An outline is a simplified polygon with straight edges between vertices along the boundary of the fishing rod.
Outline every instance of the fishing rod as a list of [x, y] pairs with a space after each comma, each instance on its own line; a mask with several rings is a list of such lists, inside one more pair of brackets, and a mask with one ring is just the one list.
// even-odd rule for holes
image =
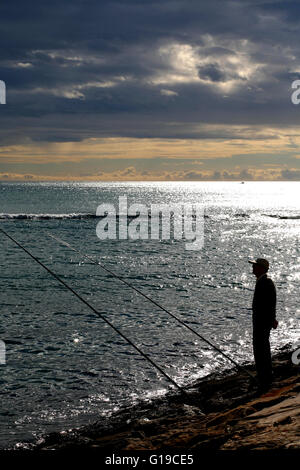
[[253, 380], [257, 383], [256, 377], [252, 374], [246, 369], [229, 356], [223, 351], [209, 340], [204, 337], [178, 317], [154, 300], [137, 288], [127, 281], [122, 277], [115, 273], [98, 261], [97, 261], [92, 257], [83, 253], [79, 250], [75, 248], [67, 242], [47, 232], [48, 236], [54, 239], [58, 242], [66, 246], [72, 250], [76, 252], [93, 263], [99, 266], [108, 273], [122, 282], [146, 299], [169, 315], [201, 339], [235, 365], [239, 369], [245, 372]]
[[189, 398], [189, 396], [185, 390], [176, 382], [159, 366], [146, 354], [134, 344], [131, 340], [100, 313], [88, 302], [82, 297], [62, 279], [37, 258], [32, 254], [23, 246], [11, 236], [7, 232], [0, 228], [0, 232], [1, 232], [12, 241], [40, 265], [58, 281], [62, 284], [69, 290], [79, 299], [86, 305], [115, 331], [140, 354], [147, 360], [170, 382], [182, 393]]

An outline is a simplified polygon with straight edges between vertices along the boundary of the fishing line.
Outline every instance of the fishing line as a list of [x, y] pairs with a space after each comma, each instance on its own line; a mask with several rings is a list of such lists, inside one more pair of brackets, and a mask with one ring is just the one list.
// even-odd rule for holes
[[88, 302], [83, 298], [72, 288], [63, 280], [43, 263], [12, 237], [0, 227], [0, 231], [31, 257], [34, 260], [40, 265], [58, 281], [62, 284], [69, 290], [79, 299], [86, 305], [97, 315], [105, 322], [127, 342], [140, 354], [147, 360], [169, 381], [182, 393], [188, 397], [187, 392], [178, 384], [165, 372], [146, 354], [141, 350], [123, 333], [101, 314]]
[[75, 248], [67, 242], [49, 233], [47, 233], [50, 237], [54, 239], [58, 242], [66, 246], [92, 262], [100, 267], [114, 277], [118, 279], [132, 289], [156, 306], [168, 314], [177, 321], [201, 339], [235, 365], [239, 369], [245, 372], [252, 380], [256, 381], [255, 376], [229, 356], [218, 347], [209, 340], [204, 337], [191, 327], [175, 315], [147, 295], [131, 284], [123, 278], [109, 269], [101, 263], [90, 256], [83, 253]]

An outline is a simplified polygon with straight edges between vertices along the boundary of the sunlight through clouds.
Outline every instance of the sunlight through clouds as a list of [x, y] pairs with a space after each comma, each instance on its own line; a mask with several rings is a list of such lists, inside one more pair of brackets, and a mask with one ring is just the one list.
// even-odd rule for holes
[[[14, 44], [3, 48], [0, 64], [0, 79], [7, 84], [7, 103], [1, 107], [0, 144], [0, 174], [8, 175], [64, 176], [83, 177], [94, 169], [95, 176], [124, 175], [125, 169], [135, 167], [135, 175], [159, 178], [164, 175], [168, 178], [235, 178], [240, 174], [251, 178], [296, 179], [300, 173], [299, 108], [291, 103], [291, 83], [299, 78], [298, 21], [296, 6], [274, 2], [223, 1], [221, 10], [218, 1], [200, 2], [167, 1], [159, 2], [92, 2], [89, 9], [83, 8], [82, 2], [75, 0], [71, 4], [63, 2], [64, 7], [53, 23], [55, 5], [40, 3], [36, 8], [34, 17], [19, 17], [17, 30], [9, 7], [0, 6], [1, 17], [6, 23], [6, 34], [3, 44]], [[173, 163], [173, 168], [164, 169], [161, 158]], [[126, 159], [129, 163], [117, 173], [116, 166]], [[185, 161], [184, 173], [177, 166], [179, 161]], [[76, 164], [70, 173], [67, 162]], [[87, 171], [82, 170], [86, 161]]]

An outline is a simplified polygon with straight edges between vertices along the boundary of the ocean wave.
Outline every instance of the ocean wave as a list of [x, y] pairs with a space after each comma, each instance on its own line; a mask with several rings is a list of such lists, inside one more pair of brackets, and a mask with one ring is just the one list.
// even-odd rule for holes
[[[43, 214], [9, 213], [0, 213], [0, 220], [40, 220], [73, 219], [83, 220], [84, 219], [102, 219], [103, 217], [107, 217], [107, 215], [98, 215], [95, 213], [74, 213], [52, 214], [47, 213]], [[300, 215], [276, 214], [265, 214], [265, 213], [261, 215], [263, 216], [280, 220], [300, 220]], [[139, 217], [140, 213], [133, 215], [120, 214], [116, 214], [117, 219], [124, 217], [128, 217], [128, 219], [133, 219]], [[240, 218], [249, 218], [251, 214], [243, 213], [235, 213], [233, 217]], [[207, 219], [212, 217], [205, 214], [203, 218]], [[151, 211], [149, 214], [144, 216], [151, 219]], [[192, 218], [196, 218], [195, 214], [192, 214]], [[171, 219], [173, 218], [173, 214], [171, 212]]]
[[298, 220], [300, 219], [300, 215], [289, 215], [271, 214], [261, 214], [264, 216], [283, 220], [285, 219], [289, 220], [290, 219]]
[[86, 213], [80, 213], [58, 214], [9, 214], [1, 213], [0, 215], [0, 219], [11, 220], [11, 219], [24, 220], [39, 220], [62, 219], [85, 219], [96, 218], [97, 216], [96, 214]]
[[[72, 219], [96, 219], [94, 218], [101, 219], [108, 216], [106, 215], [98, 215], [94, 213], [79, 213], [57, 214], [14, 214], [10, 214], [0, 213], [0, 220], [39, 220]], [[133, 219], [139, 217], [139, 214], [132, 215], [120, 214], [116, 214], [116, 219], [124, 217], [129, 219]], [[209, 215], [204, 215], [204, 218], [209, 218]], [[150, 212], [146, 217], [151, 218]], [[196, 217], [193, 213], [192, 216], [194, 218]], [[173, 218], [173, 214], [171, 214], [171, 219]]]
[[[94, 213], [78, 213], [56, 214], [10, 214], [0, 213], [0, 220], [40, 220], [73, 219], [101, 219], [105, 217], [110, 217], [110, 215], [98, 215]], [[136, 218], [139, 214], [134, 215], [127, 215], [128, 219]], [[121, 217], [126, 217], [126, 215], [120, 214], [116, 214], [117, 219]]]

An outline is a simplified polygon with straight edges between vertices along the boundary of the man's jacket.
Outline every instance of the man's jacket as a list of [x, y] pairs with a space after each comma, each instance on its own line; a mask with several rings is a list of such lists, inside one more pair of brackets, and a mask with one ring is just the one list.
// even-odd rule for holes
[[276, 289], [273, 281], [265, 274], [257, 280], [255, 289], [254, 294], [252, 306], [253, 314], [253, 323], [254, 327], [263, 328], [271, 328], [274, 321], [276, 317]]

